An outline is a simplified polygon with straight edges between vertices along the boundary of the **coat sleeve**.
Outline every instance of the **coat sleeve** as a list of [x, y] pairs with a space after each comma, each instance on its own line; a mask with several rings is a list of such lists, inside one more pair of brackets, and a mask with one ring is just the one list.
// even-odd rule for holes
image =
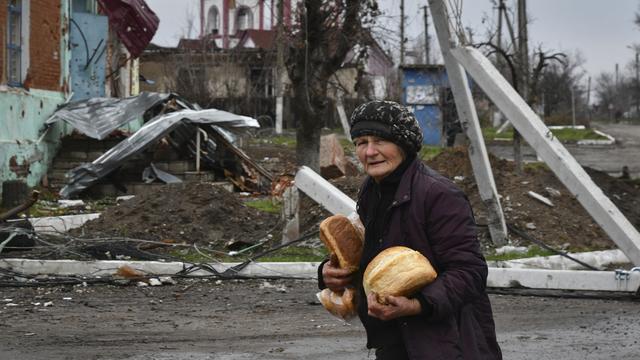
[[448, 317], [460, 311], [463, 306], [472, 302], [484, 293], [488, 271], [486, 262], [481, 252], [479, 242], [477, 238], [475, 221], [468, 201], [464, 193], [455, 187], [440, 183], [435, 183], [429, 191], [425, 201], [426, 211], [426, 227], [427, 239], [430, 243], [436, 262], [436, 267], [439, 273], [435, 281], [421, 290], [422, 295], [428, 304], [432, 306], [430, 319], [436, 320]]

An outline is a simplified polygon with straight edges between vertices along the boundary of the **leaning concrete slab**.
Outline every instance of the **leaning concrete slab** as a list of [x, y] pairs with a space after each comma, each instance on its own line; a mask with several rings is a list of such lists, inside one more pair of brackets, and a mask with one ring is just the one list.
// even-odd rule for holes
[[448, 17], [444, 3], [438, 0], [430, 0], [429, 3], [445, 64], [449, 81], [462, 127], [470, 142], [468, 151], [473, 171], [481, 198], [486, 207], [488, 216], [488, 226], [493, 244], [504, 245], [507, 241], [507, 228], [506, 223], [496, 187], [492, 170], [489, 160], [480, 125], [466, 73], [464, 69], [451, 54], [451, 48], [455, 41], [451, 34]]
[[351, 215], [356, 209], [356, 205], [355, 201], [342, 192], [311, 169], [303, 165], [295, 175], [295, 186], [315, 201], [324, 206], [327, 210], [333, 214]]
[[533, 110], [525, 102], [487, 58], [476, 49], [469, 47], [458, 47], [450, 51], [457, 61], [465, 68], [492, 101], [507, 117], [554, 173], [616, 244], [636, 266], [640, 265], [640, 234], [619, 210], [594, 182], [558, 139], [554, 137], [552, 133]]

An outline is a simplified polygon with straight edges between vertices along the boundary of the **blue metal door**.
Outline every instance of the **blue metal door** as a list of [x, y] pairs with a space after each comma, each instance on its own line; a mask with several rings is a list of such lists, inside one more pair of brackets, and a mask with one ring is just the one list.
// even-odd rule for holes
[[407, 107], [414, 113], [423, 132], [424, 139], [423, 140], [423, 144], [432, 145], [442, 145], [442, 120], [440, 108], [436, 105], [414, 105], [408, 104]]
[[70, 70], [71, 82], [73, 95], [72, 100], [81, 100], [96, 97], [101, 97], [105, 96], [106, 58], [106, 53], [108, 38], [108, 18], [104, 16], [80, 12], [74, 12], [71, 19], [70, 30], [71, 61]]

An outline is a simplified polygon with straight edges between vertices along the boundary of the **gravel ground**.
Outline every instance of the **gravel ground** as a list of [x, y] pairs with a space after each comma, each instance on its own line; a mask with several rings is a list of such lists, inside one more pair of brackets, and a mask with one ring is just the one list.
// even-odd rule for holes
[[[193, 280], [181, 279], [178, 284], [158, 287], [114, 286], [70, 286], [39, 288], [3, 288], [0, 292], [0, 359], [137, 359], [176, 359], [307, 359], [336, 357], [342, 360], [374, 358], [364, 347], [364, 332], [358, 321], [350, 325], [331, 317], [315, 300], [315, 282], [298, 280]], [[565, 360], [600, 359], [638, 359], [640, 355], [640, 302], [618, 297], [614, 299], [492, 294], [491, 298], [494, 310], [498, 335], [505, 359], [561, 359]]]

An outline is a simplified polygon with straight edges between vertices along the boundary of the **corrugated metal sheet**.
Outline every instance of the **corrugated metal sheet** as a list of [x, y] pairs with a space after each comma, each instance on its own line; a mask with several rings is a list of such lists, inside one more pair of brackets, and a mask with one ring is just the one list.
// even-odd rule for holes
[[110, 26], [116, 33], [133, 57], [138, 57], [150, 42], [154, 35], [159, 25], [159, 19], [155, 13], [148, 7], [144, 0], [98, 0], [102, 10], [108, 16]]

